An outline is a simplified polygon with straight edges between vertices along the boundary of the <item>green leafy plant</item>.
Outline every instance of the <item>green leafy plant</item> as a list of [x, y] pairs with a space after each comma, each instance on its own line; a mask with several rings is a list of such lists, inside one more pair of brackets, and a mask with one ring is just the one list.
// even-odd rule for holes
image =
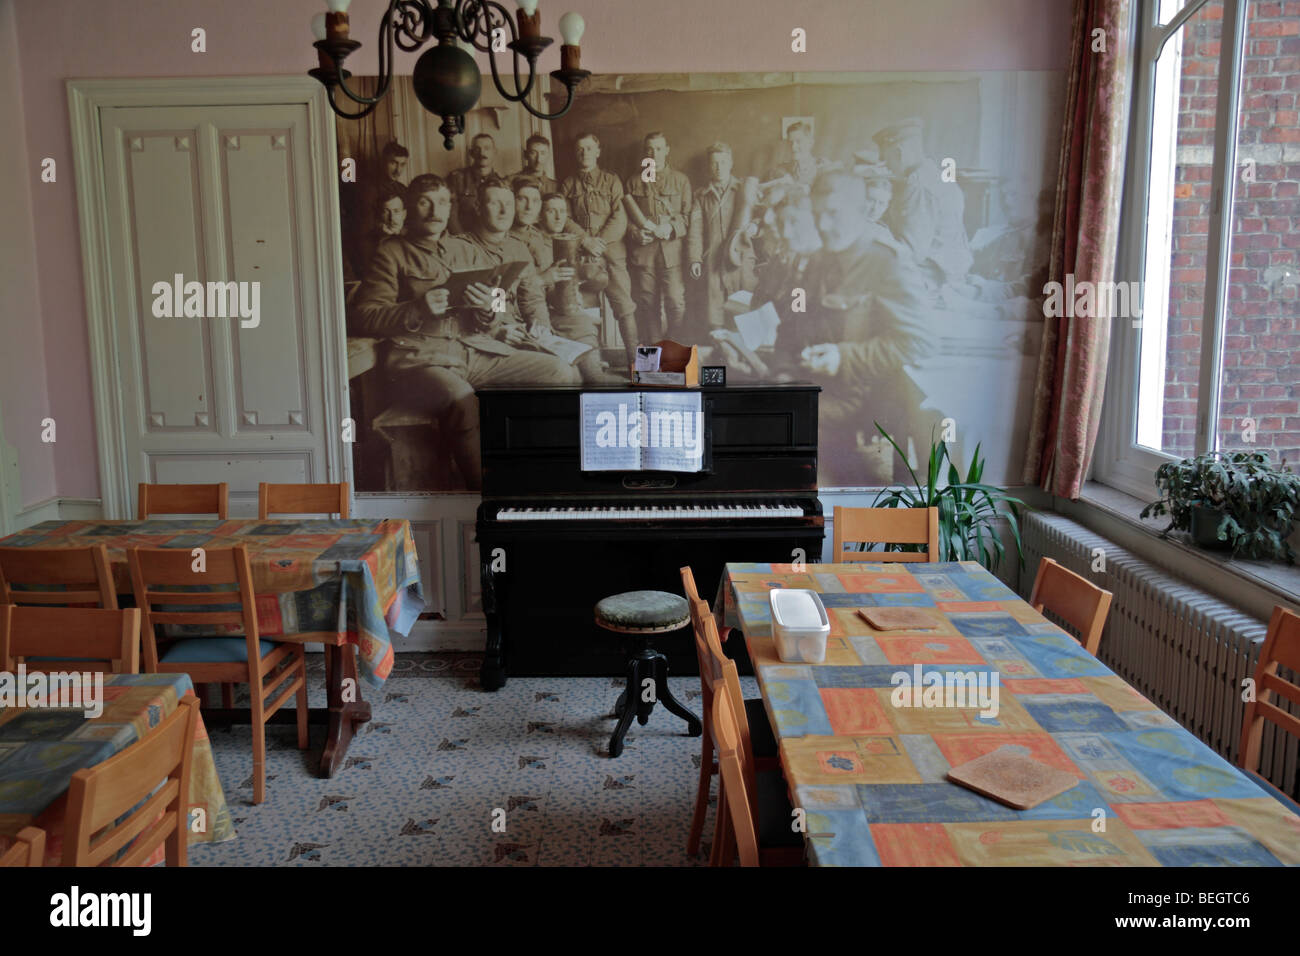
[[1216, 539], [1231, 544], [1233, 557], [1279, 559], [1294, 564], [1296, 555], [1288, 540], [1300, 502], [1300, 477], [1283, 462], [1275, 466], [1264, 452], [1215, 452], [1160, 465], [1154, 477], [1162, 498], [1142, 509], [1141, 517], [1169, 515], [1172, 521], [1162, 534], [1177, 530], [1190, 532], [1197, 509], [1203, 508], [1217, 513]]
[[[872, 507], [911, 508], [939, 508], [940, 559], [944, 561], [975, 560], [995, 572], [1006, 554], [998, 525], [1003, 519], [1008, 523], [1019, 557], [1020, 567], [1024, 566], [1020, 526], [1022, 509], [1029, 506], [999, 487], [981, 483], [984, 465], [978, 444], [964, 479], [945, 442], [932, 438], [924, 485], [907, 461], [906, 455], [892, 437], [876, 421], [875, 426], [905, 464], [915, 487], [890, 487], [880, 490]], [[894, 550], [917, 550], [919, 546], [893, 545]]]

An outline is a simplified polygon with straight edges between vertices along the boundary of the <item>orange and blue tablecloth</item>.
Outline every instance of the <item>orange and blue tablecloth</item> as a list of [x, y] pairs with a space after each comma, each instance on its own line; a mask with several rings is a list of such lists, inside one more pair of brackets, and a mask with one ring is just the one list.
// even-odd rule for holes
[[[802, 565], [728, 564], [715, 609], [725, 623], [742, 629], [774, 730], [793, 805], [804, 810], [809, 860], [816, 865], [1300, 865], [1300, 819], [1150, 702], [976, 562], [925, 564]], [[1005, 746], [1076, 775], [1078, 785], [1030, 810], [1018, 811], [945, 780], [948, 769]], [[833, 627], [823, 664], [791, 664], [780, 661], [772, 637], [768, 592], [775, 587], [817, 590]], [[876, 631], [855, 612], [872, 605], [934, 608], [934, 630]], [[973, 681], [998, 688], [996, 711], [955, 695], [925, 699], [904, 692], [919, 674], [924, 685]]]
[[2, 547], [67, 548], [106, 544], [120, 594], [132, 593], [125, 561], [125, 548], [218, 549], [243, 544], [250, 554], [260, 633], [264, 638], [357, 645], [358, 675], [372, 687], [381, 687], [394, 665], [390, 631], [407, 633], [424, 606], [418, 560], [408, 520], [400, 519], [206, 519], [152, 520], [138, 521], [48, 521], [0, 539]]
[[[103, 692], [103, 713], [91, 719], [81, 710], [47, 707], [0, 707], [0, 845], [29, 825], [46, 830], [46, 865], [57, 865], [62, 859], [67, 790], [75, 772], [98, 765], [139, 740], [177, 708], [180, 699], [192, 692], [192, 683], [186, 674], [105, 674]], [[190, 842], [223, 842], [236, 836], [215, 765], [207, 733], [201, 715], [197, 722], [191, 772], [188, 821]], [[160, 846], [151, 862], [162, 862], [164, 851]]]

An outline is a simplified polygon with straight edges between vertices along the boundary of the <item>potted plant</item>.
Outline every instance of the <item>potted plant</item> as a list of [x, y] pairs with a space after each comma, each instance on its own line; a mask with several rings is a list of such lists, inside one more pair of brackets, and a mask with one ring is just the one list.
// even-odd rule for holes
[[1203, 547], [1231, 548], [1233, 557], [1295, 561], [1295, 553], [1288, 541], [1300, 502], [1300, 477], [1283, 462], [1275, 466], [1265, 452], [1215, 452], [1160, 465], [1154, 477], [1162, 498], [1142, 509], [1141, 517], [1169, 515], [1171, 520], [1163, 535], [1175, 530], [1189, 532], [1194, 542]]
[[[964, 479], [945, 442], [932, 439], [924, 484], [920, 483], [900, 445], [876, 422], [876, 427], [906, 465], [915, 487], [888, 487], [880, 490], [872, 507], [939, 508], [939, 539], [942, 561], [975, 560], [995, 572], [1006, 554], [998, 525], [1003, 519], [1008, 523], [1022, 568], [1024, 564], [1020, 527], [1021, 509], [1028, 507], [1023, 501], [994, 486], [981, 483], [984, 465], [978, 444]], [[894, 545], [897, 550], [914, 549], [918, 546]], [[946, 472], [946, 483], [941, 484]]]

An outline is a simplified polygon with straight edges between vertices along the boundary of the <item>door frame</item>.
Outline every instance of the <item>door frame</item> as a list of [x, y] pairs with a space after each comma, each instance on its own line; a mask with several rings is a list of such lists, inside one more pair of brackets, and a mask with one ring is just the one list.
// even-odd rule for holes
[[328, 480], [353, 482], [351, 455], [342, 453], [342, 420], [350, 414], [346, 360], [346, 327], [341, 269], [341, 235], [337, 181], [338, 167], [335, 118], [321, 84], [307, 76], [243, 76], [200, 78], [70, 79], [67, 86], [77, 198], [103, 516], [110, 519], [133, 517], [136, 494], [130, 483], [118, 348], [113, 315], [113, 281], [108, 254], [108, 204], [101, 138], [101, 109], [119, 107], [144, 107], [306, 105], [310, 132], [308, 147], [319, 266], [317, 296], [321, 309], [322, 381], [326, 434], [340, 438], [325, 444]]

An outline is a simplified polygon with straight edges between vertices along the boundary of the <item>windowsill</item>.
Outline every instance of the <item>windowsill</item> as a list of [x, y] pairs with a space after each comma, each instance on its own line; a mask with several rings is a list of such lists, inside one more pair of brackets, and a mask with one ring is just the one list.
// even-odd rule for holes
[[[1143, 519], [1138, 516], [1147, 503], [1122, 491], [1094, 481], [1085, 483], [1079, 502], [1055, 499], [1055, 510], [1078, 517], [1085, 510], [1125, 526], [1139, 542], [1143, 557], [1217, 595], [1224, 601], [1258, 617], [1267, 618], [1271, 608], [1265, 602], [1300, 604], [1300, 565], [1288, 565], [1284, 562], [1232, 559], [1227, 552], [1210, 551], [1194, 546], [1182, 532], [1172, 532], [1166, 539], [1160, 535], [1168, 523], [1168, 517]], [[1134, 541], [1119, 543], [1135, 551]]]

